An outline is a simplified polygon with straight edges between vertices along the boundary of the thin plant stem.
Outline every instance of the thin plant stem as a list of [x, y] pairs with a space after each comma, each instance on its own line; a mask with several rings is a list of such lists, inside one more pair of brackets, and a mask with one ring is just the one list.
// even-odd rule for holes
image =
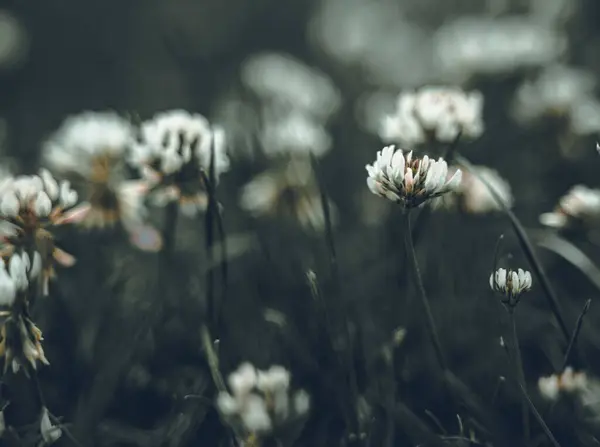
[[576, 344], [578, 337], [582, 327], [584, 317], [587, 313], [591, 304], [591, 299], [588, 299], [585, 304], [577, 320], [575, 329], [572, 335], [566, 352], [563, 360], [560, 372], [564, 371], [568, 364], [570, 359], [570, 355], [573, 349]]
[[[515, 359], [515, 364], [517, 371], [517, 376], [519, 377], [519, 381], [525, 386], [525, 376], [523, 366], [517, 331], [515, 313], [515, 307], [509, 307], [508, 311], [511, 329], [511, 333], [513, 346], [513, 351]], [[522, 405], [522, 417], [525, 439], [529, 442], [531, 432], [530, 431], [530, 425], [528, 405], [524, 399]]]
[[[515, 379], [521, 392], [529, 407], [534, 416], [542, 428], [544, 432], [554, 447], [561, 447], [561, 446], [556, 439], [543, 419], [539, 412], [536, 408], [528, 394], [526, 389], [517, 376]], [[502, 343], [501, 344], [503, 347], [507, 356], [509, 363], [512, 363], [510, 353], [509, 353], [505, 343], [501, 339]]]
[[213, 340], [211, 336], [210, 331], [207, 325], [203, 324], [201, 328], [201, 337], [203, 348], [205, 352], [212, 379], [216, 387], [219, 392], [227, 392], [224, 380], [220, 372], [219, 359], [214, 348]]
[[541, 285], [548, 302], [549, 306], [557, 321], [560, 329], [566, 341], [568, 342], [571, 334], [562, 315], [561, 307], [554, 289], [551, 284], [546, 272], [536, 254], [532, 244], [523, 227], [519, 220], [509, 207], [493, 187], [487, 180], [477, 173], [470, 161], [459, 154], [455, 154], [455, 158], [459, 164], [463, 165], [473, 175], [484, 184], [498, 205], [502, 209], [509, 219], [525, 255]]
[[448, 371], [447, 363], [445, 359], [437, 331], [430, 304], [424, 287], [412, 238], [410, 215], [410, 211], [408, 210], [404, 213], [405, 217], [405, 238], [406, 248], [413, 266], [414, 274], [418, 289], [420, 299], [425, 311], [427, 324], [434, 348], [437, 360], [443, 371]]
[[173, 255], [175, 248], [175, 240], [179, 210], [179, 204], [177, 201], [173, 201], [168, 203], [164, 211], [164, 220], [162, 232], [163, 244], [161, 255], [165, 261], [169, 261]]

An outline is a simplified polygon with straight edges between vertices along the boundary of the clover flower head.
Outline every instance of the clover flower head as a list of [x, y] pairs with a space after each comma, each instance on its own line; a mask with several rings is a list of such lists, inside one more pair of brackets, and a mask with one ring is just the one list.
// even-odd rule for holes
[[562, 394], [572, 394], [581, 393], [587, 390], [588, 386], [588, 378], [584, 372], [575, 372], [572, 367], [568, 367], [560, 374], [554, 374], [547, 377], [541, 377], [538, 381], [538, 388], [542, 396], [549, 400], [555, 400]]
[[540, 217], [540, 221], [543, 225], [554, 228], [561, 229], [576, 226], [591, 227], [600, 220], [600, 190], [591, 188], [581, 185], [576, 185], [569, 190], [567, 194], [560, 198], [559, 203], [553, 211], [548, 213], [543, 213]]
[[396, 150], [395, 146], [391, 145], [384, 148], [377, 153], [377, 160], [371, 165], [366, 166], [368, 174], [367, 184], [371, 192], [401, 205], [405, 208], [417, 207], [430, 200], [457, 189], [461, 182], [462, 172], [458, 169], [451, 178], [447, 180], [448, 167], [446, 162], [441, 157], [437, 162], [426, 155], [421, 158], [413, 158], [412, 150], [406, 154], [400, 149]]
[[521, 294], [530, 290], [532, 286], [532, 277], [530, 272], [519, 269], [516, 271], [509, 269], [499, 268], [498, 270], [490, 275], [490, 286], [492, 290], [502, 295], [501, 302], [509, 307], [513, 307], [517, 305], [520, 299]]
[[[304, 157], [299, 158], [294, 157], [283, 167], [279, 165], [258, 175], [243, 187], [240, 199], [240, 207], [254, 217], [273, 216], [284, 216], [298, 221], [302, 227], [309, 230], [322, 231], [325, 227], [325, 219], [319, 190], [310, 161]], [[334, 225], [337, 221], [337, 211], [330, 201], [331, 220]]]
[[265, 371], [258, 370], [249, 363], [244, 363], [229, 376], [228, 382], [232, 393], [222, 392], [217, 396], [217, 407], [221, 415], [228, 424], [235, 428], [237, 433], [242, 433], [248, 436], [263, 436], [269, 433], [275, 428], [288, 421], [305, 416], [310, 409], [310, 399], [307, 393], [301, 390], [291, 393], [290, 388], [290, 372], [280, 366], [273, 366]]
[[138, 169], [150, 188], [150, 196], [158, 206], [173, 201], [179, 201], [183, 210], [192, 215], [206, 208], [207, 202], [205, 179], [209, 170], [212, 152], [214, 155], [214, 173], [217, 180], [221, 174], [229, 169], [229, 159], [226, 152], [224, 131], [220, 128], [211, 126], [205, 117], [199, 114], [191, 114], [180, 109], [157, 114], [153, 119], [141, 124], [139, 140], [134, 146], [129, 161], [132, 166]]
[[448, 143], [454, 141], [460, 135], [465, 138], [472, 139], [479, 137], [483, 132], [483, 121], [482, 117], [483, 97], [481, 93], [477, 91], [468, 93], [458, 88], [442, 87], [425, 87], [416, 91], [403, 93], [399, 96], [395, 113], [384, 118], [381, 131], [381, 137], [388, 142], [395, 142], [409, 146], [419, 145], [432, 140]]
[[[458, 208], [467, 213], [472, 214], [483, 214], [498, 211], [502, 211], [502, 207], [496, 200], [489, 190], [488, 185], [492, 188], [500, 198], [503, 204], [510, 208], [514, 201], [510, 185], [498, 172], [485, 166], [475, 166], [472, 170], [468, 169], [464, 169], [461, 183], [456, 192], [444, 195], [435, 200], [434, 204], [436, 208], [454, 209]], [[449, 176], [457, 169], [453, 167], [449, 167]]]

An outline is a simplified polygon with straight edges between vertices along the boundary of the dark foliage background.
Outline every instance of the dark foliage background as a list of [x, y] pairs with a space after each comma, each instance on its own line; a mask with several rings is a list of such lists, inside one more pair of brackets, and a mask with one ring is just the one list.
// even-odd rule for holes
[[[306, 234], [297, 226], [283, 222], [255, 222], [237, 208], [238, 190], [261, 166], [233, 159], [233, 170], [223, 177], [218, 194], [223, 205], [226, 235], [246, 237], [251, 248], [230, 261], [219, 350], [225, 375], [247, 359], [259, 367], [282, 363], [293, 372], [294, 383], [308, 390], [313, 397], [311, 417], [296, 445], [313, 446], [339, 445], [347, 428], [334, 389], [340, 378], [327, 331], [318, 325], [305, 272], [314, 270], [329, 301], [332, 332], [343, 338], [346, 314], [351, 315], [359, 389], [373, 404], [370, 420], [371, 445], [384, 445], [386, 396], [395, 395], [395, 446], [472, 445], [519, 446], [522, 441], [519, 391], [509, 380], [499, 386], [499, 377], [512, 377], [498, 337], [508, 334], [506, 314], [489, 290], [488, 281], [498, 235], [505, 233], [502, 262], [527, 266], [505, 216], [433, 215], [419, 231], [418, 256], [450, 366], [491, 413], [494, 427], [484, 426], [483, 415], [453, 399], [443, 387], [405, 257], [400, 213], [393, 210], [379, 226], [363, 226], [356, 194], [366, 189], [364, 166], [382, 146], [377, 139], [361, 130], [354, 117], [354, 104], [370, 84], [359, 72], [343, 67], [307, 43], [306, 26], [317, 1], [231, 0], [5, 0], [2, 5], [22, 21], [29, 37], [29, 52], [20, 64], [0, 71], [0, 114], [6, 121], [5, 155], [14, 158], [23, 173], [37, 169], [40, 144], [68, 115], [85, 110], [111, 109], [149, 119], [157, 111], [181, 108], [211, 116], [219, 99], [239, 83], [239, 66], [246, 57], [260, 50], [284, 51], [330, 74], [342, 92], [343, 108], [329, 127], [335, 146], [320, 163], [319, 176], [341, 215], [335, 234], [341, 287], [338, 294], [330, 270], [328, 249], [323, 236]], [[200, 343], [199, 329], [205, 302], [204, 224], [201, 220], [179, 220], [176, 255], [166, 264], [128, 247], [120, 233], [101, 235], [64, 232], [60, 243], [79, 260], [74, 268], [62, 271], [50, 297], [36, 308], [36, 320], [44, 332], [46, 352], [51, 364], [39, 373], [48, 408], [64, 419], [81, 445], [132, 446], [230, 445], [229, 437], [211, 404], [214, 392]], [[579, 142], [587, 154], [571, 161], [561, 157], [553, 127], [523, 131], [508, 117], [508, 102], [520, 79], [511, 77], [474, 83], [485, 94], [485, 136], [460, 150], [474, 162], [497, 168], [510, 182], [515, 196], [514, 211], [530, 231], [538, 231], [538, 215], [553, 208], [558, 198], [575, 182], [597, 187], [600, 164], [592, 139]], [[587, 415], [559, 406], [551, 410], [537, 392], [537, 379], [560, 368], [566, 345], [535, 278], [534, 287], [518, 309], [518, 326], [526, 378], [531, 397], [562, 446], [597, 445], [598, 428]], [[588, 298], [593, 301], [578, 341], [578, 366], [594, 377], [600, 370], [597, 291], [575, 267], [541, 248], [537, 251], [559, 296], [570, 329]], [[597, 27], [600, 5], [596, 0], [581, 0], [569, 25], [571, 62], [599, 72]], [[10, 425], [27, 426], [38, 410], [37, 394], [25, 377], [4, 385], [3, 396], [11, 402]], [[436, 22], [476, 7], [476, 2], [428, 1], [417, 11]], [[391, 387], [382, 351], [397, 328], [406, 328], [405, 341], [394, 351], [395, 387]], [[599, 259], [598, 246], [583, 237], [573, 241], [593, 260]], [[283, 329], [264, 320], [265, 308], [284, 313], [287, 323]], [[550, 445], [533, 419], [533, 445]], [[458, 414], [466, 437], [472, 429], [481, 444], [460, 438]], [[203, 395], [204, 399], [184, 399], [188, 394]], [[59, 445], [73, 442], [64, 436]]]

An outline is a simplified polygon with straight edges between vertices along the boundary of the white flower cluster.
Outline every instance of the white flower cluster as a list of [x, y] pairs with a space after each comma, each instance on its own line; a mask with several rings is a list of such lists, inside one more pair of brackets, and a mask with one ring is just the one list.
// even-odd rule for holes
[[[255, 217], [270, 216], [291, 211], [292, 217], [298, 220], [302, 227], [319, 231], [325, 229], [325, 219], [320, 194], [311, 164], [306, 158], [292, 158], [284, 167], [277, 166], [258, 175], [243, 187], [240, 199], [240, 207]], [[335, 224], [337, 214], [334, 206], [330, 202], [331, 218]]]
[[582, 372], [574, 372], [573, 367], [568, 367], [560, 374], [556, 374], [546, 377], [541, 377], [538, 381], [538, 388], [542, 396], [550, 400], [555, 400], [563, 393], [574, 394], [584, 392], [588, 387], [588, 380], [586, 374]]
[[460, 135], [466, 139], [478, 138], [483, 132], [483, 121], [482, 117], [483, 95], [478, 91], [467, 93], [457, 88], [441, 87], [426, 87], [413, 92], [405, 92], [398, 97], [397, 108], [393, 115], [388, 116], [384, 119], [380, 135], [384, 141], [397, 143], [409, 146], [422, 144], [432, 139], [448, 143], [453, 141]]
[[199, 114], [191, 114], [183, 110], [173, 110], [159, 113], [152, 119], [143, 123], [140, 130], [140, 141], [133, 146], [129, 161], [133, 166], [139, 168], [147, 181], [156, 181], [157, 177], [175, 175], [189, 165], [207, 172], [211, 155], [211, 149], [214, 144], [214, 162], [216, 178], [229, 169], [229, 159], [226, 153], [224, 131], [219, 128], [212, 127], [206, 118]]
[[289, 153], [304, 154], [311, 153], [319, 157], [327, 153], [331, 146], [331, 139], [325, 128], [326, 121], [338, 110], [341, 102], [340, 94], [329, 78], [322, 73], [285, 54], [275, 53], [261, 53], [250, 58], [245, 62], [241, 72], [242, 81], [261, 101], [258, 111], [262, 125], [259, 136], [262, 147], [267, 156], [274, 157]]
[[310, 399], [307, 393], [301, 390], [291, 393], [290, 388], [290, 372], [280, 366], [273, 366], [267, 371], [257, 370], [252, 364], [244, 363], [234, 372], [228, 378], [231, 394], [224, 392], [219, 394], [217, 401], [217, 407], [225, 421], [240, 432], [248, 434], [265, 435], [281, 424], [290, 420], [306, 416], [310, 408]]
[[18, 292], [23, 292], [27, 290], [29, 282], [38, 278], [42, 269], [42, 262], [41, 255], [36, 251], [33, 255], [33, 260], [25, 251], [21, 254], [17, 253], [13, 253], [8, 262], [0, 262], [0, 306], [12, 306], [15, 301]]
[[577, 135], [584, 135], [600, 131], [600, 102], [593, 98], [596, 81], [594, 76], [591, 72], [558, 64], [555, 64], [544, 69], [537, 79], [525, 82], [517, 91], [513, 107], [513, 113], [517, 121], [526, 124], [547, 116], [555, 116], [567, 118], [570, 130]]
[[47, 408], [43, 406], [40, 422], [40, 431], [45, 445], [50, 445], [57, 441], [62, 435], [62, 430], [59, 426], [53, 425], [50, 419], [50, 414]]
[[558, 205], [553, 212], [543, 213], [540, 217], [540, 221], [543, 225], [554, 228], [561, 229], [572, 226], [581, 225], [588, 227], [592, 226], [600, 221], [600, 189], [592, 189], [582, 185], [577, 185], [569, 190], [567, 194], [560, 198]]
[[[435, 200], [433, 203], [435, 207], [450, 209], [458, 208], [470, 214], [483, 214], [503, 210], [489, 190], [488, 185], [494, 190], [501, 200], [504, 205], [510, 208], [513, 203], [513, 197], [510, 185], [505, 179], [501, 177], [497, 171], [485, 166], [475, 166], [473, 170], [465, 169], [463, 172], [462, 180], [456, 192], [444, 195]], [[451, 173], [457, 168], [450, 168]]]
[[434, 60], [438, 61], [441, 78], [458, 82], [464, 82], [476, 75], [498, 75], [507, 74], [523, 68], [543, 66], [553, 61], [566, 50], [566, 40], [563, 35], [550, 26], [538, 23], [526, 17], [498, 18], [485, 18], [479, 17], [467, 18], [463, 17], [447, 23], [438, 30], [434, 37], [435, 52]]
[[133, 144], [135, 140], [135, 134], [134, 127], [126, 120], [115, 113], [109, 112], [90, 112], [68, 117], [54, 135], [51, 136], [45, 144], [43, 149], [44, 161], [52, 170], [65, 174], [78, 173], [88, 179], [94, 175], [94, 171], [98, 169], [97, 164], [105, 157], [117, 162], [121, 160], [125, 153]]
[[532, 277], [530, 272], [519, 269], [516, 271], [509, 269], [499, 268], [498, 270], [490, 275], [489, 283], [492, 290], [502, 295], [502, 302], [507, 305], [513, 307], [519, 302], [521, 294], [530, 290], [532, 286]]
[[437, 162], [426, 155], [422, 158], [413, 158], [412, 150], [405, 156], [401, 149], [396, 150], [395, 146], [391, 145], [384, 148], [377, 153], [377, 160], [371, 165], [366, 166], [368, 174], [367, 185], [374, 194], [384, 197], [407, 208], [417, 207], [427, 201], [457, 189], [461, 182], [462, 172], [458, 169], [449, 180], [447, 179], [448, 169], [447, 163], [441, 158]]
[[49, 219], [54, 223], [59, 223], [63, 215], [63, 211], [74, 206], [78, 200], [78, 196], [68, 181], [58, 182], [46, 169], [41, 169], [38, 175], [12, 177], [4, 180], [0, 186], [0, 217], [18, 226], [20, 221], [31, 220], [26, 218], [31, 217], [37, 219]]

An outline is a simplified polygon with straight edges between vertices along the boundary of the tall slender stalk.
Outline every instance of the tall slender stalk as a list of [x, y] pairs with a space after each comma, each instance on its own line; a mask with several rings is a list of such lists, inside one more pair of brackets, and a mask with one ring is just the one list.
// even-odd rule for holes
[[[515, 357], [515, 364], [519, 380], [525, 387], [525, 376], [523, 367], [521, 354], [516, 326], [515, 309], [514, 307], [507, 307], [510, 323], [514, 357]], [[526, 441], [529, 441], [530, 437], [530, 425], [528, 405], [525, 399], [522, 402], [522, 415], [523, 427]]]
[[410, 211], [408, 210], [404, 213], [405, 217], [405, 241], [407, 250], [413, 266], [414, 274], [418, 289], [420, 299], [425, 311], [427, 324], [434, 348], [437, 360], [443, 371], [448, 371], [447, 363], [445, 359], [433, 316], [430, 304], [424, 287], [412, 238], [411, 228]]

